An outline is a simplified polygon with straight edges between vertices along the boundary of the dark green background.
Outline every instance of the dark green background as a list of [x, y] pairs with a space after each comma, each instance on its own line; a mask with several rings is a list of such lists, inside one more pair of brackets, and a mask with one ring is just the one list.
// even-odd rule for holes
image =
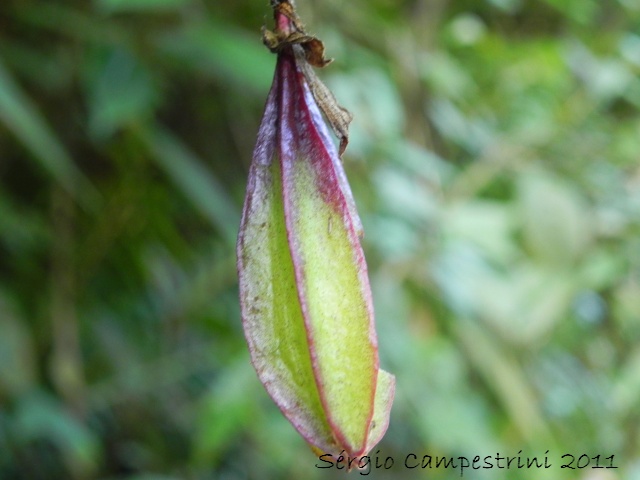
[[[392, 471], [374, 470], [368, 478], [459, 478], [459, 472], [442, 469], [423, 471], [402, 468], [405, 455], [542, 455], [548, 450], [554, 466], [547, 471], [493, 469], [465, 473], [471, 479], [640, 480], [640, 0], [488, 0], [482, 1], [298, 0], [299, 12], [311, 32], [322, 38], [335, 62], [319, 74], [353, 115], [351, 143], [343, 159], [366, 230], [364, 242], [375, 301], [382, 367], [397, 375], [397, 392], [389, 431], [377, 450], [397, 461]], [[343, 472], [315, 469], [316, 459], [267, 396], [251, 368], [239, 318], [234, 246], [251, 154], [276, 59], [260, 43], [260, 26], [271, 23], [268, 1], [128, 0], [61, 1], [3, 0], [0, 4], [0, 480], [322, 479], [335, 478]], [[618, 470], [559, 469], [564, 454], [614, 456]]]

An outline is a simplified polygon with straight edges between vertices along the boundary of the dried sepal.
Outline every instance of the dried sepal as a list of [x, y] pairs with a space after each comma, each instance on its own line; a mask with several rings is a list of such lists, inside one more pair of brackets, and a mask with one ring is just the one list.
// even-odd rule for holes
[[316, 102], [339, 140], [339, 155], [342, 155], [348, 144], [349, 135], [348, 130], [353, 117], [349, 111], [340, 106], [333, 94], [316, 75], [312, 67], [322, 68], [333, 61], [325, 57], [325, 48], [323, 42], [317, 38], [306, 33], [303, 25], [295, 11], [292, 2], [282, 1], [272, 1], [276, 23], [275, 31], [268, 30], [265, 26], [262, 30], [264, 44], [274, 53], [280, 53], [284, 48], [293, 50], [298, 67], [305, 77]]

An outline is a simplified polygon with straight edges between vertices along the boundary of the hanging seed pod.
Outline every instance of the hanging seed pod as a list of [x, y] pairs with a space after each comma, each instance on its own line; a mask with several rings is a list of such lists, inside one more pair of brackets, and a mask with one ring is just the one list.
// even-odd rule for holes
[[[274, 78], [259, 131], [250, 172], [237, 248], [241, 306], [243, 325], [253, 364], [263, 385], [285, 416], [319, 455], [344, 453], [352, 457], [364, 456], [382, 437], [387, 428], [395, 384], [394, 377], [379, 368], [377, 340], [367, 268], [359, 239], [362, 228], [339, 156], [348, 143], [349, 112], [339, 106], [330, 91], [316, 76], [311, 67], [328, 65], [321, 40], [306, 34], [291, 2], [274, 0], [275, 31], [263, 30], [264, 43], [278, 56]], [[339, 155], [326, 126], [323, 113], [340, 142]]]

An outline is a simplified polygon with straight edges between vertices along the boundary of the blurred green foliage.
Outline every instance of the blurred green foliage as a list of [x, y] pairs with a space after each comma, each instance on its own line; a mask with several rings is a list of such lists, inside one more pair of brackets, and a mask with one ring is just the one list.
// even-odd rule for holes
[[[595, 1], [298, 0], [299, 13], [337, 61], [320, 74], [355, 117], [345, 163], [364, 223], [383, 367], [397, 375], [398, 389], [389, 432], [379, 447], [379, 456], [396, 458], [393, 470], [372, 469], [371, 478], [460, 478], [456, 470], [402, 468], [405, 455], [542, 455], [548, 450], [555, 468], [548, 470], [477, 470], [464, 475], [475, 479], [640, 479], [640, 4], [639, 0]], [[4, 480], [334, 478], [344, 471], [316, 469], [316, 459], [266, 396], [250, 365], [239, 319], [234, 246], [248, 167], [275, 59], [260, 43], [260, 26], [271, 17], [266, 1], [207, 2], [200, 0], [3, 0], [0, 4], [0, 478]], [[614, 456], [618, 470], [560, 470], [561, 454]]]

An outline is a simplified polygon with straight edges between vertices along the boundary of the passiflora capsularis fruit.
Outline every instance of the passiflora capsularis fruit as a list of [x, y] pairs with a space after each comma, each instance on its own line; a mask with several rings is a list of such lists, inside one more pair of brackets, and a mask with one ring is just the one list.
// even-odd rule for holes
[[[340, 157], [347, 145], [350, 113], [338, 105], [328, 88], [316, 77], [313, 68], [328, 65], [321, 40], [307, 34], [295, 12], [293, 1], [272, 0], [276, 26], [273, 31], [263, 30], [263, 42], [277, 57], [276, 71], [268, 97], [253, 156], [237, 246], [240, 298], [243, 326], [253, 364], [263, 385], [282, 412], [317, 454], [346, 455], [353, 457], [365, 456], [380, 440], [387, 429], [395, 388], [395, 377], [379, 368], [377, 337], [366, 263], [360, 241], [362, 227]], [[333, 143], [325, 119], [339, 139], [338, 149]]]

